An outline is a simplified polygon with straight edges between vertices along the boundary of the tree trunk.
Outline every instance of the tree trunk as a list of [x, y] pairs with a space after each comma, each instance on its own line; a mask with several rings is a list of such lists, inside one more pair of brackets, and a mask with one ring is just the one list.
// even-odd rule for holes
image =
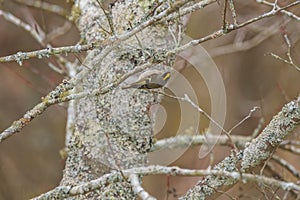
[[[70, 105], [75, 112], [69, 112], [70, 117], [75, 119], [73, 132], [67, 145], [68, 155], [61, 185], [75, 185], [98, 178], [103, 175], [114, 170], [118, 171], [136, 166], [143, 166], [147, 164], [147, 154], [152, 144], [152, 121], [150, 115], [150, 109], [151, 105], [159, 103], [161, 96], [148, 90], [120, 89], [125, 83], [103, 95], [87, 97], [78, 100]], [[154, 51], [174, 48], [174, 44], [171, 39], [168, 27], [171, 25], [163, 22], [147, 28], [111, 49], [108, 45], [109, 53], [104, 56], [106, 49], [102, 48], [89, 52], [84, 62], [86, 64], [81, 68], [90, 67], [90, 71], [75, 88], [76, 92], [87, 91], [94, 89], [102, 88], [115, 81], [121, 76], [133, 70], [150, 59]], [[89, 43], [105, 39], [109, 36], [108, 32], [120, 35], [125, 33], [145, 20], [141, 18], [145, 13], [149, 13], [154, 1], [140, 1], [128, 0], [115, 2], [111, 9], [106, 16], [96, 1], [84, 1], [77, 1], [81, 14], [78, 24], [82, 36]], [[124, 199], [136, 199], [135, 195], [128, 180], [124, 180], [110, 184], [106, 187], [81, 196], [77, 196], [76, 199], [109, 199], [113, 198]], [[154, 64], [150, 67], [163, 71], [167, 67], [162, 64]], [[107, 18], [111, 17], [114, 30], [111, 31]], [[128, 79], [135, 80], [137, 75], [134, 75]]]

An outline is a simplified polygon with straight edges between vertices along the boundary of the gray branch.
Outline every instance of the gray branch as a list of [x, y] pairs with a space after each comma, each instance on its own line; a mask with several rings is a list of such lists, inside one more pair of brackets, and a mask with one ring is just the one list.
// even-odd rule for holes
[[[296, 100], [292, 101], [285, 105], [282, 109], [271, 121], [258, 137], [254, 139], [246, 145], [245, 149], [238, 152], [232, 152], [230, 156], [227, 157], [213, 168], [215, 170], [220, 170], [228, 172], [238, 172], [243, 173], [248, 172], [256, 166], [264, 163], [267, 159], [271, 157], [274, 151], [286, 137], [293, 133], [294, 130], [299, 126], [300, 122], [300, 95]], [[202, 180], [197, 183], [195, 187], [191, 188], [181, 199], [206, 199], [210, 197], [216, 198], [217, 194], [215, 192], [220, 189], [225, 190], [233, 185], [239, 181], [231, 177], [226, 178], [213, 175], [208, 175]]]

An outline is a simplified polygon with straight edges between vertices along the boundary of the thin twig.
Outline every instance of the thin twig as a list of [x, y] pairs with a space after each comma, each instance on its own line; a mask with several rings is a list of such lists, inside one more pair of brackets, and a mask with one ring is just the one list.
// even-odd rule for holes
[[[281, 10], [280, 12], [288, 16], [288, 17], [292, 17], [290, 18], [300, 21], [300, 17], [296, 15], [289, 11], [285, 10]], [[263, 0], [260, 0], [256, 1], [256, 2], [270, 6], [274, 7], [276, 5], [278, 8], [278, 5], [277, 5], [274, 3]]]
[[261, 117], [259, 120], [257, 127], [256, 127], [251, 135], [252, 137], [253, 138], [257, 137], [257, 136], [261, 131], [265, 121], [264, 117]]
[[222, 17], [222, 28], [225, 32], [227, 27], [226, 16], [228, 0], [224, 0], [223, 8]]
[[[129, 176], [133, 174], [140, 175], [156, 175], [161, 174], [161, 175], [184, 176], [202, 176], [213, 175], [217, 177], [229, 177], [237, 181], [241, 180], [241, 178], [243, 182], [252, 182], [260, 184], [270, 185], [281, 188], [286, 191], [294, 190], [296, 191], [300, 191], [300, 186], [292, 182], [286, 182], [275, 179], [257, 175], [243, 173], [241, 177], [239, 172], [230, 172], [218, 170], [197, 170], [185, 169], [177, 167], [155, 166], [149, 166], [147, 167], [133, 168], [131, 169], [123, 170], [124, 176]], [[106, 174], [99, 178], [88, 182], [82, 183], [80, 185], [70, 186], [61, 186], [54, 189], [33, 199], [37, 200], [48, 198], [54, 198], [58, 196], [66, 198], [70, 196], [73, 196], [90, 192], [102, 187], [105, 185], [118, 181], [122, 178], [119, 172], [115, 172], [108, 174]]]
[[[170, 149], [183, 148], [196, 146], [200, 145], [205, 144], [207, 139], [204, 135], [191, 135], [193, 136], [187, 135], [179, 135], [177, 136], [163, 139], [156, 141], [153, 145], [151, 149], [152, 152], [161, 150], [162, 149]], [[246, 143], [252, 140], [253, 138], [249, 136], [248, 136], [231, 135], [232, 142], [238, 147], [240, 148], [244, 148]], [[214, 142], [216, 140], [218, 145], [228, 145], [229, 143], [228, 137], [223, 135], [219, 136], [215, 136], [213, 135], [210, 137], [214, 138]]]
[[149, 194], [149, 193], [145, 191], [143, 187], [141, 185], [139, 180], [138, 175], [134, 174], [130, 174], [129, 176], [129, 180], [132, 186], [132, 188], [135, 193], [136, 194], [143, 200], [156, 200], [156, 198], [155, 198]]
[[57, 5], [43, 1], [37, 0], [13, 0], [17, 3], [28, 6], [44, 10], [50, 12], [51, 12], [60, 16], [66, 17], [68, 13], [65, 9]]
[[[100, 45], [93, 44], [72, 46], [68, 47], [52, 48], [32, 52], [24, 53], [20, 52], [14, 55], [3, 57], [0, 58], [0, 62], [7, 62], [15, 60], [22, 63], [24, 59], [28, 59], [34, 57], [40, 57], [63, 53], [77, 53], [95, 48], [96, 47], [103, 47], [101, 55], [98, 59], [98, 64], [112, 49], [116, 48], [119, 43], [129, 38], [149, 26], [168, 16], [169, 14], [174, 12], [174, 9], [167, 9], [147, 21], [142, 23], [128, 32], [116, 37], [109, 38]], [[86, 69], [82, 71], [75, 77], [69, 81], [62, 84], [52, 91], [44, 100], [44, 101], [37, 105], [20, 119], [14, 122], [13, 124], [0, 134], [0, 142], [17, 132], [18, 132], [37, 116], [44, 112], [49, 106], [62, 102], [68, 101], [72, 99], [85, 97], [82, 95], [90, 95], [88, 94], [96, 95], [100, 92], [95, 91], [84, 93], [78, 95], [74, 94], [67, 95], [64, 97], [60, 98], [61, 94], [73, 88], [90, 70]], [[219, 30], [209, 35], [197, 40], [194, 40], [178, 48], [172, 50], [166, 53], [166, 57], [182, 51], [191, 46], [197, 45], [202, 42], [219, 37], [225, 34], [223, 30]], [[299, 4], [300, 0], [279, 9], [273, 10], [260, 16], [256, 17], [236, 26], [231, 26], [230, 31], [240, 28], [264, 18], [272, 16], [284, 9]], [[182, 11], [187, 13], [195, 9], [200, 9], [216, 1], [208, 0], [206, 1], [202, 1], [187, 8]], [[111, 88], [120, 83], [117, 81], [104, 88], [101, 90], [100, 94], [108, 92]], [[56, 99], [52, 99], [54, 95]], [[222, 126], [220, 130], [224, 130]], [[122, 77], [126, 79], [126, 76]]]
[[[116, 46], [122, 41], [126, 40], [145, 29], [146, 27], [150, 26], [159, 21], [165, 18], [170, 15], [176, 11], [176, 7], [172, 8], [169, 8], [151, 18], [135, 27], [131, 30], [120, 35], [114, 36], [109, 37], [104, 41], [98, 43], [94, 43], [83, 45], [79, 45], [79, 44], [71, 46], [45, 49], [35, 51], [27, 52], [19, 52], [10, 56], [0, 57], [0, 63], [11, 62], [16, 61], [20, 65], [22, 65], [23, 61], [32, 58], [38, 58], [40, 59], [44, 57], [48, 58], [53, 55], [59, 54], [78, 53], [85, 51], [91, 50], [97, 48], [104, 48], [107, 46]], [[214, 2], [214, 0], [206, 0], [199, 4], [198, 9], [202, 8]], [[190, 1], [185, 0], [179, 4], [183, 5]]]
[[278, 33], [279, 29], [278, 30], [279, 23], [275, 23], [270, 26], [266, 28], [258, 33], [252, 38], [248, 40], [235, 42], [231, 44], [215, 47], [211, 49], [210, 50], [209, 52], [212, 57], [220, 56], [224, 55], [241, 51], [245, 51], [257, 46], [269, 38]]
[[[7, 128], [1, 133], [0, 134], [0, 143], [4, 140], [18, 132], [19, 132], [34, 119], [38, 116], [42, 114], [49, 106], [63, 102], [71, 100], [71, 96], [66, 95], [66, 97], [60, 97], [65, 95], [62, 94], [68, 94], [68, 90], [69, 91], [74, 88], [75, 85], [85, 77], [90, 70], [88, 69], [84, 69], [75, 77], [68, 81], [66, 79], [45, 97], [42, 100], [42, 101], [24, 114], [23, 117], [15, 121]], [[100, 57], [99, 55], [98, 61], [101, 62], [107, 55], [107, 54], [115, 48], [115, 46], [111, 46], [109, 47], [108, 47], [102, 51]]]
[[285, 59], [279, 56], [274, 53], [269, 53], [266, 55], [270, 55], [276, 59], [281, 61], [292, 66], [297, 70], [300, 72], [300, 67], [296, 65], [290, 60]]
[[300, 155], [300, 148], [298, 148], [292, 145], [281, 145], [280, 148], [282, 149], [290, 152], [297, 155]]
[[228, 138], [228, 139], [234, 150], [238, 150], [236, 146], [233, 142], [231, 138], [230, 133], [227, 131], [217, 122], [206, 112], [197, 105], [191, 100], [187, 94], [184, 95], [184, 97], [180, 97], [174, 96], [168, 94], [162, 93], [163, 95], [179, 100], [187, 102], [193, 107], [206, 117], [208, 119], [216, 125], [219, 129], [223, 131]]
[[[110, 91], [111, 89], [116, 87], [129, 77], [136, 73], [140, 72], [153, 65], [151, 63], [147, 63], [129, 73], [124, 75], [119, 79], [115, 82], [101, 88], [100, 90], [98, 89], [91, 91], [83, 92], [75, 94], [68, 94], [68, 91], [72, 89], [74, 85], [81, 80], [81, 77], [84, 77], [87, 72], [93, 69], [87, 68], [80, 73], [74, 78], [68, 81], [63, 81], [63, 83], [58, 86], [43, 99], [43, 101], [30, 110], [26, 112], [26, 114], [21, 118], [12, 123], [11, 125], [0, 134], [0, 144], [4, 140], [18, 132], [27, 125], [35, 118], [41, 114], [49, 107], [52, 105], [72, 100], [90, 96], [95, 96], [100, 94], [104, 94]], [[112, 48], [110, 48], [103, 54], [102, 59], [106, 56], [108, 52], [112, 50]], [[67, 95], [61, 95], [67, 92]]]
[[228, 132], [228, 134], [231, 134], [232, 131], [239, 126], [244, 122], [251, 117], [251, 115], [257, 110], [261, 108], [257, 106], [255, 106], [255, 107], [251, 109], [247, 116], [245, 117], [239, 122], [231, 128]]
[[293, 165], [282, 158], [281, 158], [278, 156], [274, 155], [270, 158], [273, 159], [275, 161], [290, 172], [294, 176], [298, 179], [300, 179], [300, 175], [296, 168]]
[[[28, 24], [22, 21], [22, 20], [15, 16], [10, 13], [0, 10], [0, 15], [2, 15], [5, 19], [11, 23], [16, 25], [17, 26], [28, 32], [38, 43], [44, 47], [47, 47], [47, 50], [51, 50], [52, 46], [48, 43], [46, 41], [46, 34], [41, 30], [38, 31]], [[36, 57], [41, 58], [45, 56], [47, 57], [47, 53], [46, 55], [45, 52], [40, 52], [40, 54], [34, 55], [35, 56], [26, 53], [18, 52], [17, 54], [10, 56], [0, 58], [0, 63], [1, 62], [6, 62], [15, 61], [21, 66], [22, 66], [24, 60], [28, 59], [31, 57]], [[64, 70], [59, 68], [55, 66], [51, 63], [47, 65], [54, 71], [60, 74], [64, 74]], [[61, 56], [60, 55], [56, 55], [58, 59], [58, 61], [62, 61], [65, 64], [69, 62]], [[11, 57], [14, 60], [10, 60]], [[5, 59], [9, 59], [6, 61], [4, 61]], [[3, 58], [4, 60], [1, 60]]]
[[239, 24], [238, 23], [236, 17], [237, 17], [234, 4], [234, 0], [229, 0], [229, 8], [230, 8], [233, 20], [233, 23], [235, 26]]
[[287, 52], [286, 54], [288, 59], [285, 59], [273, 53], [269, 53], [269, 55], [270, 55], [276, 59], [277, 59], [292, 66], [299, 71], [300, 71], [300, 67], [295, 64], [291, 56], [291, 48], [292, 46], [289, 38], [287, 33], [284, 33], [283, 38], [284, 36], [284, 40], [287, 46]]
[[[199, 39], [196, 39], [189, 42], [184, 45], [169, 52], [169, 54], [177, 54], [177, 53], [182, 51], [182, 50], [186, 49], [191, 46], [195, 46], [199, 44], [209, 40], [218, 38], [234, 30], [241, 28], [265, 18], [273, 16], [279, 12], [283, 10], [294, 6], [300, 4], [300, 1], [296, 1], [286, 6], [276, 9], [272, 9], [272, 10], [268, 12], [258, 16], [246, 21], [246, 22], [241, 23], [236, 26], [232, 24], [227, 27], [226, 31], [225, 31], [222, 29], [218, 30], [213, 33]], [[190, 6], [192, 7], [189, 9], [193, 10], [194, 6]], [[196, 3], [195, 7], [196, 9], [198, 5]]]
[[[102, 2], [99, 1], [101, 0], [97, 0], [97, 2], [99, 6], [103, 12], [106, 18], [110, 28], [110, 32], [107, 31], [103, 28], [103, 30], [111, 35], [115, 35], [115, 31], [113, 25], [111, 14], [111, 9], [108, 10], [110, 11], [106, 11], [103, 6]], [[100, 27], [102, 27], [101, 25], [100, 25], [99, 23]], [[108, 12], [110, 13], [107, 13]]]

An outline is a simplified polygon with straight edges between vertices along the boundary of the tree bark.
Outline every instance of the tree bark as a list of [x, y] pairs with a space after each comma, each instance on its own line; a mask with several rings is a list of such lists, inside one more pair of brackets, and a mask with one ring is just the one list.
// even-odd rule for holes
[[[74, 116], [68, 116], [75, 119], [73, 132], [67, 145], [68, 155], [62, 181], [60, 186], [72, 186], [98, 178], [104, 174], [116, 170], [118, 171], [134, 167], [147, 165], [147, 153], [150, 149], [152, 144], [152, 123], [149, 110], [150, 106], [160, 101], [160, 96], [149, 91], [132, 89], [122, 90], [122, 84], [116, 88], [103, 95], [83, 98], [73, 104]], [[170, 38], [168, 27], [172, 23], [159, 23], [145, 29], [139, 33], [118, 45], [105, 56], [103, 53], [106, 49], [99, 49], [89, 52], [84, 62], [85, 66], [93, 68], [89, 73], [75, 88], [76, 93], [104, 87], [115, 81], [121, 76], [133, 70], [140, 65], [150, 59], [154, 51], [174, 48], [174, 44]], [[131, 0], [115, 2], [110, 11], [106, 16], [97, 1], [78, 1], [78, 6], [81, 12], [78, 24], [82, 36], [89, 43], [97, 41], [103, 41], [109, 36], [108, 32], [120, 35], [131, 29], [143, 21], [145, 16], [153, 5], [154, 1], [137, 1]], [[116, 183], [111, 183], [105, 187], [87, 194], [75, 197], [77, 199], [110, 199], [114, 198], [123, 199], [135, 199], [136, 195], [132, 190], [128, 180], [124, 179]], [[150, 67], [163, 71], [166, 66], [162, 64], [156, 64]], [[111, 17], [114, 30], [110, 30], [107, 17]], [[133, 75], [130, 79], [135, 79], [137, 75]]]

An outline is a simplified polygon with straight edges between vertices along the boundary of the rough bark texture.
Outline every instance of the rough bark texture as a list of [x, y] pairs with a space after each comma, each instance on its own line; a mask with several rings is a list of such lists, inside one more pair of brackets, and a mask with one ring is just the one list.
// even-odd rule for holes
[[[300, 95], [296, 100], [292, 101], [285, 105], [279, 113], [275, 116], [273, 118], [268, 125], [257, 138], [246, 144], [246, 148], [238, 152], [232, 153], [212, 169], [217, 170], [231, 172], [238, 172], [243, 173], [248, 172], [257, 166], [261, 164], [271, 157], [278, 145], [296, 129], [300, 123]], [[195, 199], [214, 199], [221, 194], [214, 192], [218, 190], [226, 191], [231, 186], [237, 183], [240, 180], [232, 177], [209, 175], [201, 180], [182, 197], [180, 199], [184, 200]]]
[[[62, 181], [60, 185], [76, 185], [83, 182], [95, 179], [113, 170], [117, 170], [126, 169], [135, 166], [142, 166], [147, 164], [146, 154], [151, 147], [152, 141], [152, 124], [149, 112], [150, 106], [159, 102], [160, 97], [156, 94], [149, 91], [131, 89], [125, 90], [120, 89], [123, 84], [106, 94], [94, 97], [88, 97], [78, 100], [75, 104], [76, 115], [75, 120], [75, 129], [68, 145], [68, 155]], [[88, 66], [96, 66], [80, 84], [76, 86], [76, 91], [85, 91], [103, 87], [115, 81], [121, 76], [131, 71], [136, 67], [147, 60], [147, 55], [151, 49], [169, 49], [174, 47], [169, 37], [168, 28], [169, 24], [159, 24], [145, 29], [142, 32], [122, 43], [108, 54], [100, 64], [98, 60], [102, 50], [94, 50], [88, 53], [85, 63]], [[100, 8], [96, 1], [88, 1], [85, 0], [77, 2], [81, 11], [81, 16], [78, 22], [82, 37], [88, 42], [102, 41], [109, 35], [101, 27], [109, 30], [107, 19], [103, 12]], [[146, 15], [152, 0], [140, 1], [129, 0], [115, 2], [112, 8], [111, 13], [115, 34], [120, 34], [124, 33], [141, 22], [141, 17]], [[135, 199], [136, 195], [134, 194], [128, 181], [122, 180], [117, 183], [113, 183], [104, 188], [85, 195], [73, 197], [77, 199]], [[164, 66], [160, 64], [151, 67], [163, 70]], [[132, 79], [137, 78], [135, 74]]]

